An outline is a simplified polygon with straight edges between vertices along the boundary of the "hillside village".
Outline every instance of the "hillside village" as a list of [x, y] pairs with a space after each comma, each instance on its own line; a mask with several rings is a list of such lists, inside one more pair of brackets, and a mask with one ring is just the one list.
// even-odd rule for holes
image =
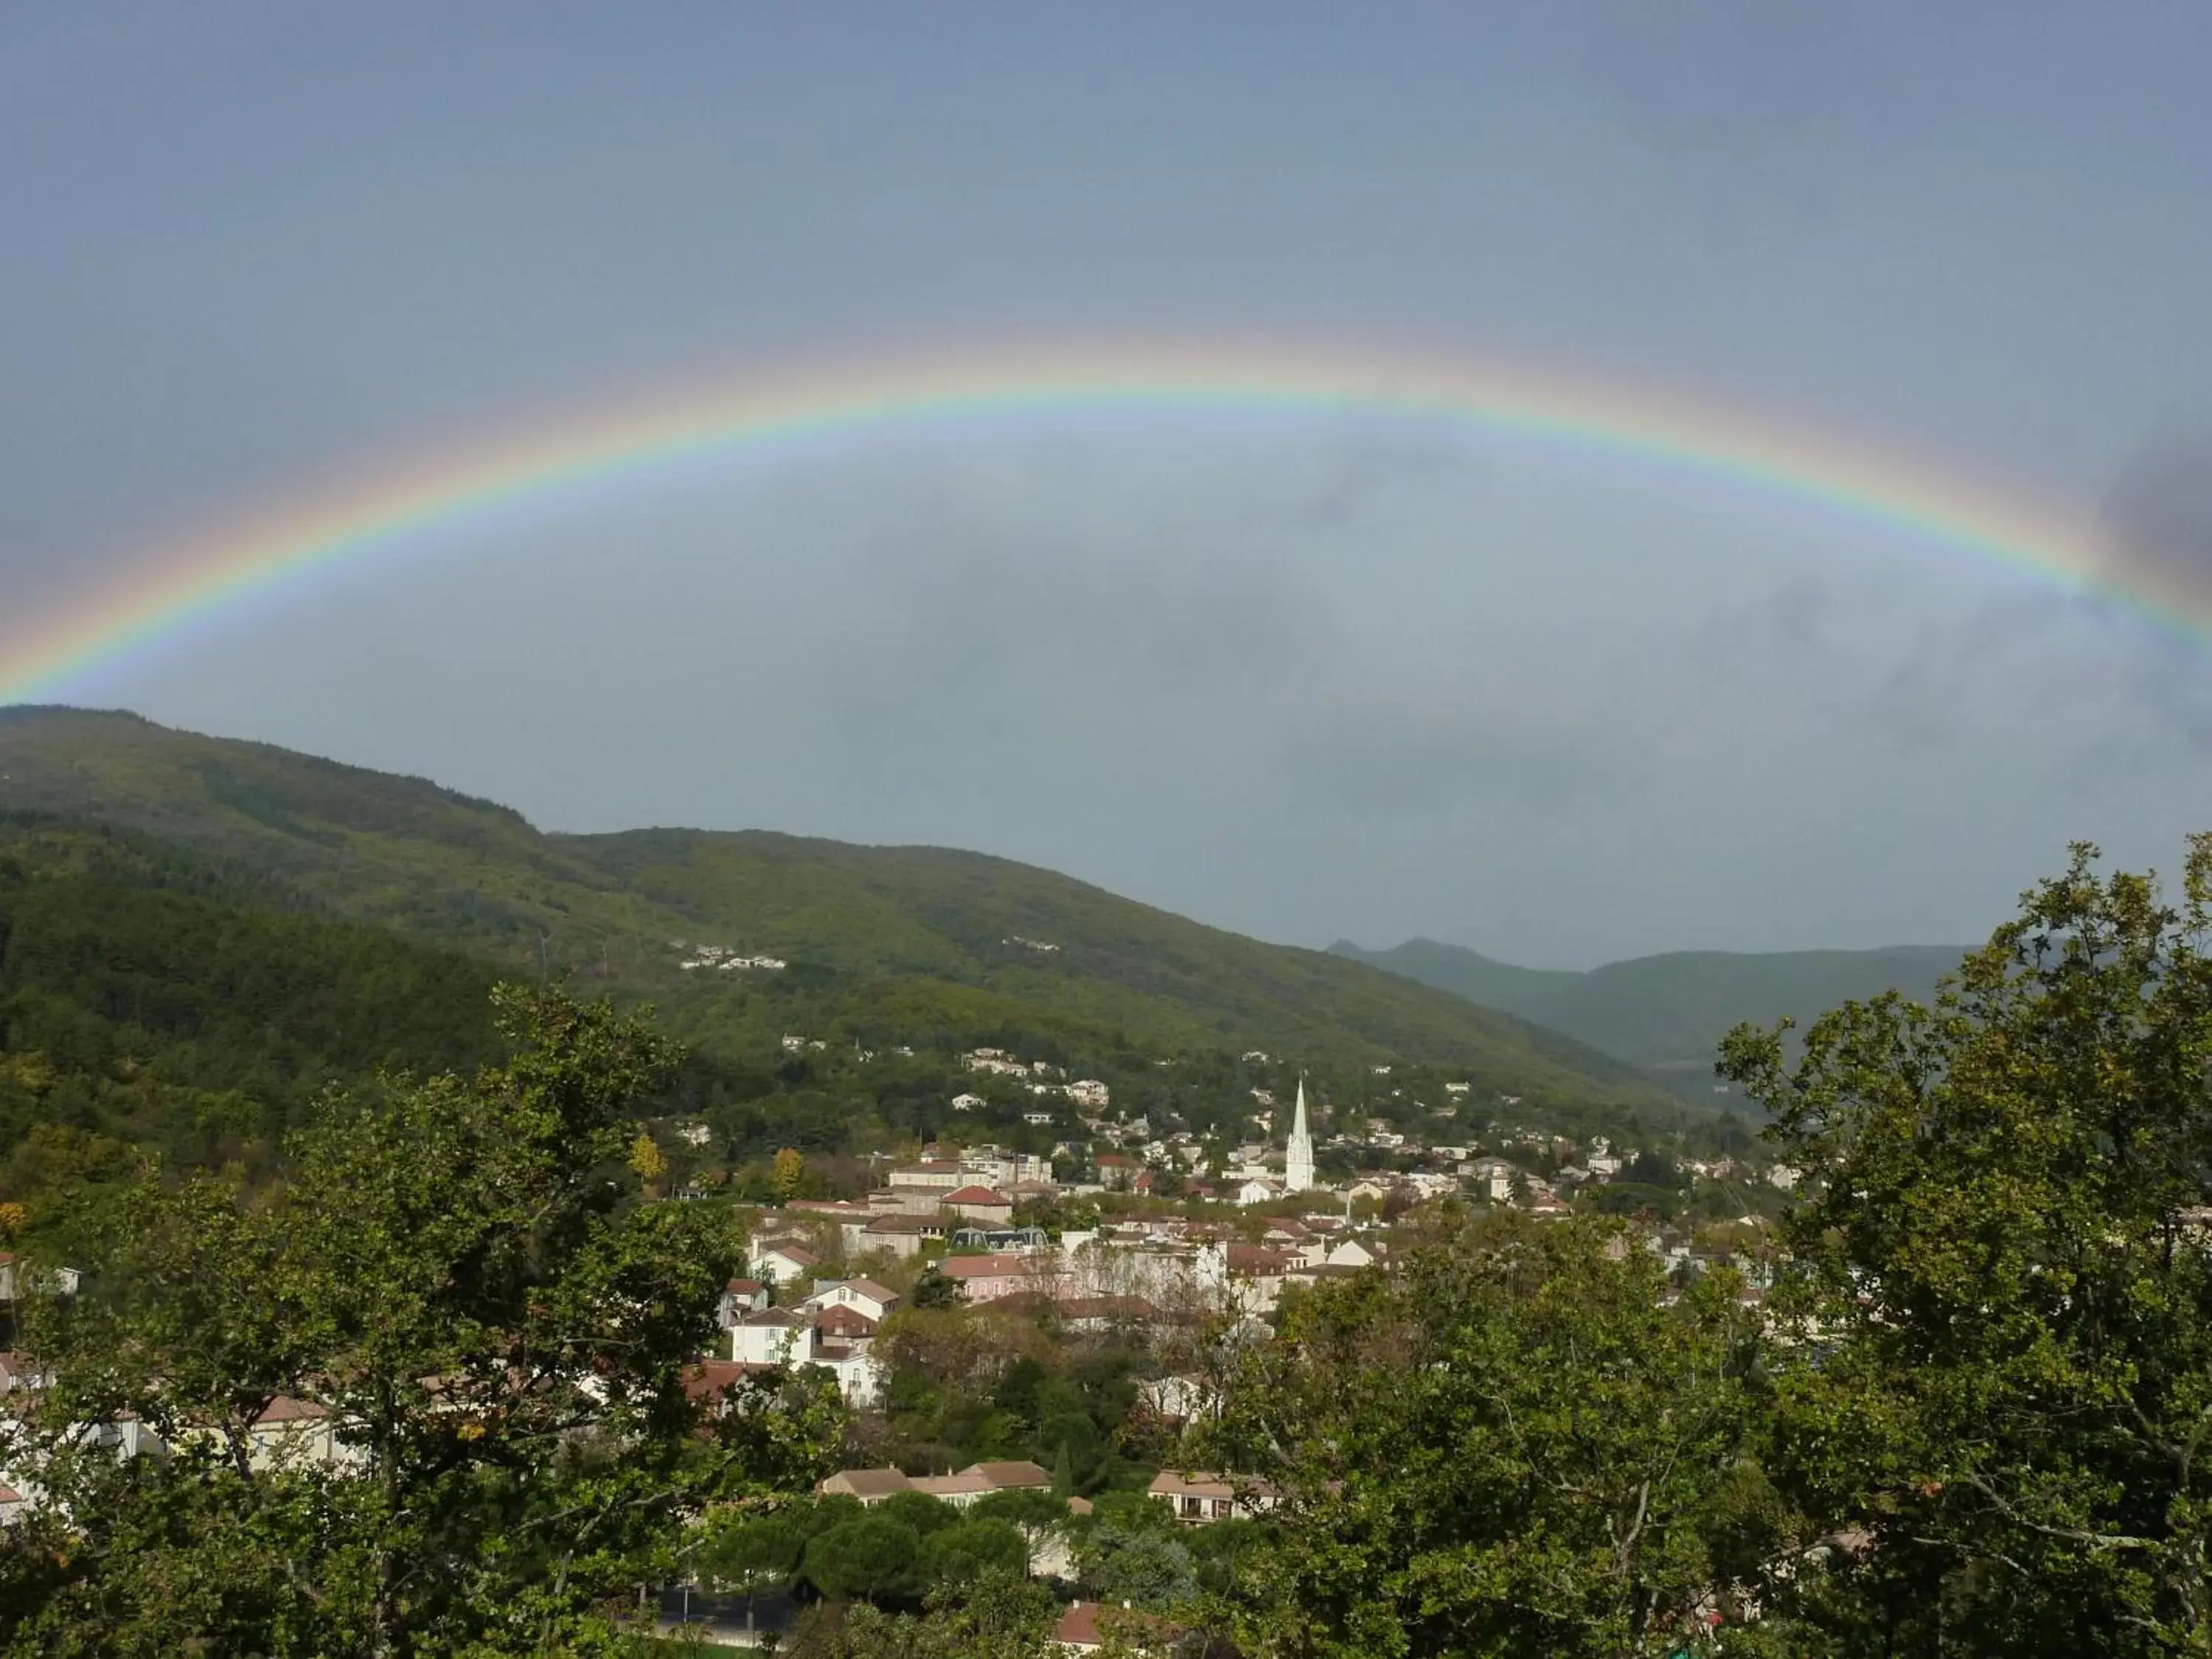
[[[750, 1275], [730, 1283], [720, 1314], [726, 1346], [703, 1362], [708, 1376], [793, 1365], [821, 1366], [854, 1408], [881, 1407], [891, 1370], [876, 1345], [885, 1321], [904, 1308], [951, 1304], [1087, 1336], [1112, 1334], [1163, 1362], [1158, 1375], [1140, 1379], [1172, 1419], [1203, 1385], [1164, 1366], [1191, 1330], [1211, 1321], [1261, 1334], [1285, 1297], [1328, 1279], [1389, 1268], [1394, 1236], [1444, 1203], [1565, 1218], [1581, 1207], [1642, 1215], [1649, 1243], [1681, 1281], [1717, 1260], [1747, 1265], [1755, 1297], [1767, 1225], [1795, 1175], [1755, 1152], [1698, 1155], [1674, 1145], [1635, 1146], [1601, 1133], [1582, 1139], [1519, 1122], [1506, 1096], [1480, 1133], [1428, 1137], [1351, 1112], [1328, 1115], [1293, 1073], [1285, 1108], [1279, 1087], [1253, 1085], [1237, 1139], [1118, 1105], [1109, 1084], [993, 1044], [960, 1052], [958, 1068], [995, 1086], [992, 1097], [965, 1089], [945, 1103], [953, 1115], [995, 1115], [1024, 1137], [1023, 1146], [952, 1134], [867, 1158], [862, 1190], [807, 1197], [793, 1191], [751, 1212]], [[1443, 1079], [1437, 1093], [1457, 1125], [1468, 1117], [1470, 1084]], [[823, 1041], [786, 1034], [781, 1051], [801, 1057], [826, 1051]], [[675, 1188], [677, 1197], [704, 1201], [714, 1189], [695, 1180]], [[1241, 1066], [1282, 1069], [1265, 1051], [1246, 1050]], [[1397, 1068], [1376, 1062], [1368, 1076], [1389, 1079]], [[804, 1171], [800, 1154], [786, 1152], [786, 1170]]]

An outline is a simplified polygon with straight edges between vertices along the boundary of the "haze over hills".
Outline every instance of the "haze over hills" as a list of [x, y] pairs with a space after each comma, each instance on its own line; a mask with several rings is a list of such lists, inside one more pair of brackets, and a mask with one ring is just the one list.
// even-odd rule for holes
[[1523, 969], [1449, 944], [1417, 938], [1389, 950], [1371, 951], [1340, 939], [1331, 951], [1536, 1022], [1638, 1066], [1692, 1082], [1710, 1073], [1717, 1044], [1728, 1030], [1742, 1020], [1765, 1024], [1787, 1016], [1803, 1023], [1846, 1000], [1863, 999], [1893, 988], [1922, 1001], [1932, 995], [1938, 978], [1958, 968], [1965, 946], [1899, 946], [1863, 951], [1816, 951], [1767, 953], [1671, 952], [1614, 963], [1585, 972]]
[[[333, 913], [513, 969], [571, 969], [583, 982], [653, 997], [677, 1033], [727, 1048], [827, 1018], [884, 1031], [921, 1025], [1044, 1030], [1103, 1044], [1127, 1041], [1167, 1051], [1251, 1045], [1345, 1063], [1390, 1057], [1461, 1068], [1478, 1088], [1568, 1102], [1658, 1104], [1664, 1098], [1630, 1066], [1522, 1019], [1325, 952], [1270, 945], [1202, 926], [1057, 874], [992, 857], [939, 848], [864, 847], [769, 833], [653, 830], [593, 836], [543, 834], [511, 810], [436, 786], [265, 746], [169, 730], [126, 714], [21, 708], [0, 712], [0, 807], [122, 827], [161, 838], [221, 867], [276, 880]], [[789, 966], [771, 973], [685, 971], [680, 963], [702, 942], [775, 956]]]

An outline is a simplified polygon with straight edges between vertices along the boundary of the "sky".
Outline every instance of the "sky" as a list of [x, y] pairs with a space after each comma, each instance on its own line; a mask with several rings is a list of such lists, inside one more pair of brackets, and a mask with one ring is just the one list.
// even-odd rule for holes
[[[2136, 559], [2212, 578], [2211, 10], [2200, 4], [1622, 4], [951, 6], [68, 4], [11, 0], [0, 19], [0, 630], [21, 639], [142, 574], [155, 550], [556, 420], [857, 363], [1231, 342], [1265, 354], [1518, 366], [1870, 447], [2007, 501], [2098, 524]], [[1155, 416], [895, 429], [776, 459], [738, 458], [386, 545], [67, 679], [66, 700], [434, 778], [568, 831], [672, 823], [965, 846], [1042, 864], [1215, 924], [1297, 944], [1434, 936], [1527, 964], [1577, 967], [1659, 950], [1852, 947], [1978, 939], [2081, 837], [2130, 867], [2176, 868], [2186, 834], [2212, 826], [2212, 656], [2205, 645], [1911, 536], [1670, 471], [1346, 410], [1290, 418]]]

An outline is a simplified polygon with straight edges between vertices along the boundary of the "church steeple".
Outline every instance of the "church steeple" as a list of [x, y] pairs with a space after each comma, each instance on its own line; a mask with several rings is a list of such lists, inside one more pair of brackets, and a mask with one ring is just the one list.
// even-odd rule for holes
[[1315, 1185], [1314, 1158], [1303, 1075], [1298, 1081], [1294, 1119], [1286, 1146], [1285, 1188], [1293, 1193], [1308, 1190]]

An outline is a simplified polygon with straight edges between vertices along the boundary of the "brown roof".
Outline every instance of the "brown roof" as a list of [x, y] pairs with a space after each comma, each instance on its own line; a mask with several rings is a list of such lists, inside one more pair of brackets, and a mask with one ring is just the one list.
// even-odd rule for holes
[[757, 1328], [790, 1328], [805, 1324], [807, 1321], [803, 1314], [794, 1309], [773, 1307], [748, 1314], [739, 1322], [741, 1326]]
[[1266, 1274], [1281, 1274], [1291, 1267], [1291, 1259], [1283, 1253], [1256, 1246], [1232, 1244], [1225, 1248], [1225, 1264], [1231, 1271]]
[[939, 1217], [902, 1213], [893, 1213], [880, 1216], [871, 1221], [863, 1231], [869, 1234], [887, 1235], [909, 1233], [939, 1236], [947, 1231], [947, 1223]]
[[1025, 1488], [1049, 1488], [1053, 1477], [1044, 1469], [1031, 1461], [1018, 1461], [978, 1462], [960, 1472], [963, 1475], [979, 1476], [996, 1490]]
[[726, 1291], [743, 1295], [756, 1294], [765, 1287], [761, 1281], [743, 1278], [733, 1278], [726, 1283]]
[[1234, 1497], [1233, 1490], [1224, 1476], [1208, 1472], [1177, 1472], [1164, 1470], [1153, 1479], [1147, 1488], [1148, 1495], [1195, 1496], [1227, 1499]]
[[889, 1304], [895, 1303], [900, 1299], [899, 1294], [865, 1277], [847, 1281], [846, 1287], [879, 1303]]
[[779, 1244], [766, 1250], [764, 1254], [780, 1255], [799, 1266], [809, 1267], [818, 1265], [821, 1259], [800, 1247], [792, 1244]]
[[854, 1308], [842, 1304], [834, 1304], [822, 1311], [817, 1322], [823, 1331], [835, 1334], [866, 1335], [874, 1334], [878, 1322]]
[[946, 1256], [936, 1265], [945, 1277], [957, 1280], [979, 1277], [1017, 1276], [1046, 1272], [1044, 1264], [1037, 1259], [1006, 1254], [972, 1256]]
[[948, 1499], [957, 1496], [985, 1496], [995, 1489], [984, 1479], [970, 1471], [941, 1476], [916, 1477], [912, 1483], [912, 1489], [934, 1497]]
[[915, 1483], [903, 1473], [894, 1468], [841, 1471], [820, 1483], [820, 1490], [828, 1492], [833, 1480], [839, 1483], [839, 1490], [860, 1498], [888, 1496], [914, 1489]]
[[1101, 1631], [1102, 1614], [1114, 1634], [1127, 1638], [1137, 1631], [1151, 1632], [1160, 1637], [1171, 1636], [1176, 1628], [1157, 1615], [1125, 1607], [1115, 1608], [1099, 1602], [1075, 1601], [1063, 1611], [1052, 1632], [1053, 1642], [1083, 1652], [1103, 1648], [1108, 1636]]
[[1065, 1645], [1083, 1648], [1102, 1647], [1103, 1640], [1098, 1628], [1099, 1604], [1078, 1601], [1069, 1605], [1061, 1614], [1052, 1633], [1054, 1641]]
[[961, 1204], [1010, 1207], [1012, 1200], [1006, 1195], [994, 1189], [978, 1185], [969, 1185], [949, 1194], [940, 1201], [945, 1204]]
[[775, 1372], [778, 1368], [773, 1366], [714, 1359], [702, 1359], [687, 1367], [681, 1376], [687, 1398], [697, 1404], [719, 1404], [726, 1391], [743, 1378], [752, 1375]]

